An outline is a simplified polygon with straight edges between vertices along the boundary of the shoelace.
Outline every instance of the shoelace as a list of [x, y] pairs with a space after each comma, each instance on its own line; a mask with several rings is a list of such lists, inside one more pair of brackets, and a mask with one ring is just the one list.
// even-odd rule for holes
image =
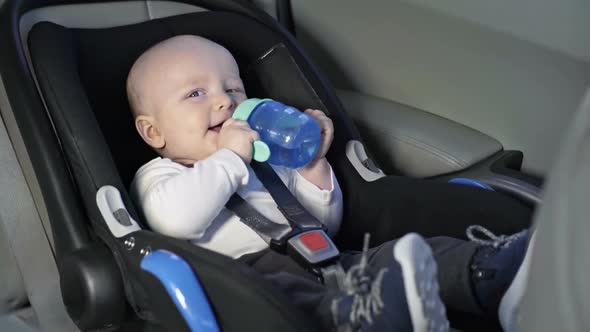
[[[508, 246], [522, 235], [524, 231], [507, 236], [505, 235], [500, 235], [498, 236], [484, 227], [480, 225], [471, 225], [466, 229], [466, 234], [470, 241], [486, 246], [491, 246], [495, 248], [504, 248]], [[474, 230], [488, 237], [488, 239], [483, 239], [478, 237], [474, 235]]]
[[361, 319], [365, 319], [370, 326], [373, 322], [373, 316], [380, 314], [384, 306], [382, 298], [382, 281], [387, 269], [383, 268], [378, 271], [374, 279], [368, 274], [366, 270], [368, 259], [367, 255], [369, 244], [370, 235], [366, 232], [364, 240], [362, 256], [360, 262], [351, 267], [347, 272], [343, 282], [343, 291], [350, 295], [354, 296], [350, 315], [350, 319], [353, 324], [358, 324]]

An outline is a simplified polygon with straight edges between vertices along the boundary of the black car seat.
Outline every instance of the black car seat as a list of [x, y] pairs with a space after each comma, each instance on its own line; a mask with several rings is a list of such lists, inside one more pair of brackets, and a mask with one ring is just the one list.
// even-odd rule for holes
[[[69, 0], [6, 0], [0, 13], [0, 38], [3, 47], [0, 57], [0, 69], [8, 97], [46, 205], [55, 244], [55, 259], [59, 267], [63, 297], [69, 314], [83, 330], [140, 327], [156, 330], [187, 330], [186, 326], [157, 279], [141, 269], [139, 264], [144, 255], [152, 250], [166, 249], [187, 260], [201, 282], [222, 329], [226, 331], [275, 331], [316, 330], [317, 323], [297, 308], [280, 292], [247, 267], [219, 254], [147, 230], [126, 192], [135, 170], [155, 156], [136, 136], [125, 95], [125, 78], [132, 63], [141, 53], [156, 42], [180, 34], [197, 34], [211, 39], [227, 47], [237, 59], [250, 97], [270, 97], [301, 108], [308, 107], [326, 110], [334, 122], [336, 135], [328, 157], [341, 183], [346, 207], [339, 243], [343, 249], [357, 249], [361, 244], [363, 229], [380, 229], [373, 220], [363, 220], [362, 227], [353, 221], [362, 219], [355, 210], [357, 204], [387, 200], [375, 200], [380, 190], [388, 186], [388, 179], [368, 158], [359, 135], [343, 110], [331, 87], [288, 33], [266, 14], [245, 0], [141, 1], [124, 1], [108, 3]], [[141, 230], [121, 235], [111, 233], [98, 207], [96, 195], [100, 188], [108, 185], [117, 189], [131, 218], [139, 223]], [[390, 235], [374, 232], [374, 245], [388, 239]]]
[[[165, 248], [183, 257], [189, 262], [201, 281], [223, 330], [315, 330], [317, 323], [292, 305], [285, 296], [245, 267], [228, 258], [177, 240], [147, 231], [135, 232], [133, 238], [133, 250], [127, 246], [129, 238], [115, 238], [106, 226], [96, 203], [96, 193], [104, 184], [118, 188], [133, 220], [141, 220], [125, 192], [136, 169], [155, 155], [136, 138], [125, 98], [124, 81], [131, 64], [138, 55], [156, 42], [177, 34], [191, 33], [205, 36], [226, 46], [235, 56], [248, 82], [250, 96], [265, 95], [293, 105], [327, 109], [339, 130], [331, 154], [343, 154], [346, 144], [358, 137], [330, 88], [287, 33], [271, 19], [246, 1], [197, 1], [173, 4], [165, 2], [120, 2], [123, 11], [135, 6], [152, 11], [162, 5], [167, 14], [190, 11], [197, 12], [158, 19], [135, 19], [139, 23], [126, 25], [101, 17], [95, 26], [78, 18], [75, 24], [90, 25], [88, 29], [69, 27], [70, 14], [76, 12], [75, 4], [65, 9], [63, 1], [7, 1], [2, 8], [2, 39], [8, 41], [2, 55], [2, 78], [9, 82], [6, 90], [41, 188], [52, 226], [56, 259], [60, 269], [62, 291], [69, 314], [82, 329], [94, 329], [120, 325], [138, 315], [146, 324], [159, 325], [154, 313], [161, 310], [179, 318], [167, 296], [153, 296], [162, 287], [157, 280], [139, 269], [143, 249]], [[288, 79], [269, 81], [256, 80], [267, 71], [273, 71], [274, 76], [284, 73]], [[272, 48], [277, 55], [262, 63], [256, 61]], [[173, 330], [185, 329], [182, 319], [173, 319], [178, 325], [163, 328]], [[340, 162], [342, 171], [357, 173], [350, 163]], [[95, 16], [105, 6], [97, 3], [87, 14]], [[365, 168], [366, 173], [377, 179], [378, 173]], [[362, 153], [362, 146], [356, 146], [353, 152]], [[115, 4], [107, 4], [110, 10], [118, 10]], [[331, 158], [334, 166], [339, 162]]]

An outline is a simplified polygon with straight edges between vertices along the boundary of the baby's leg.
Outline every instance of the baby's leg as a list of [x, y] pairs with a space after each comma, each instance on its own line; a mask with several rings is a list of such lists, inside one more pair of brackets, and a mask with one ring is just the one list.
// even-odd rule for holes
[[330, 290], [320, 283], [298, 275], [286, 272], [276, 272], [269, 274], [265, 274], [264, 278], [272, 282], [278, 288], [285, 292], [289, 297], [292, 302], [306, 312], [315, 315], [319, 320], [324, 330], [334, 330], [334, 321], [331, 309], [331, 302], [341, 294], [334, 290]]
[[438, 280], [440, 287], [440, 295], [447, 308], [463, 312], [481, 314], [482, 310], [472, 290], [472, 286], [470, 266], [473, 257], [479, 245], [473, 242], [449, 237], [434, 237], [425, 239], [432, 249], [438, 268]]
[[269, 249], [260, 252], [243, 256], [239, 260], [250, 266], [255, 270], [262, 274], [262, 276], [287, 294], [292, 302], [306, 312], [314, 315], [319, 319], [324, 330], [333, 330], [333, 321], [330, 309], [330, 305], [337, 292], [331, 291], [322, 284], [316, 276], [307, 271], [292, 259], [288, 256], [280, 254]]
[[399, 177], [388, 177], [376, 182], [355, 184], [345, 191], [347, 198], [345, 216], [347, 221], [343, 223], [339, 235], [340, 249], [361, 249], [363, 233], [368, 232], [372, 235], [371, 241], [374, 246], [413, 232], [418, 233], [426, 238], [437, 236], [448, 236], [465, 239], [465, 229], [475, 222], [497, 233], [508, 234], [530, 227], [533, 209], [506, 194], [484, 190], [480, 188], [428, 180]]
[[[471, 226], [467, 236], [474, 241], [468, 241], [445, 237], [431, 238], [427, 240], [432, 249], [439, 268], [439, 282], [441, 289], [441, 297], [449, 309], [466, 312], [477, 313], [485, 313], [491, 316], [497, 316], [500, 302], [502, 301], [503, 307], [498, 318], [502, 321], [508, 321], [518, 305], [517, 301], [506, 296], [508, 288], [512, 288], [512, 293], [519, 294], [524, 283], [514, 282], [517, 272], [521, 270], [522, 263], [528, 248], [530, 234], [528, 230], [508, 236], [497, 236], [479, 226]], [[475, 231], [479, 231], [490, 238], [482, 240], [475, 235]]]
[[[423, 332], [446, 331], [450, 328], [446, 319], [444, 307], [438, 295], [438, 285], [436, 279], [436, 266], [430, 249], [423, 239], [415, 234], [410, 234], [395, 242], [371, 249], [367, 253], [367, 264], [363, 270], [362, 253], [346, 253], [342, 255], [343, 267], [348, 271], [344, 289], [328, 289], [305, 274], [299, 275], [299, 271], [288, 262], [281, 263], [274, 259], [272, 264], [286, 267], [290, 272], [279, 271], [268, 266], [262, 268], [260, 258], [256, 259], [253, 266], [265, 270], [264, 277], [288, 294], [294, 303], [309, 313], [316, 315], [326, 330], [347, 331], [414, 331]], [[271, 252], [266, 257], [275, 256]]]
[[[455, 310], [474, 313], [483, 313], [472, 290], [470, 269], [469, 268], [473, 257], [479, 246], [477, 243], [449, 237], [433, 237], [425, 240], [431, 249], [438, 268], [438, 281], [440, 288], [440, 296], [445, 306]], [[386, 267], [391, 264], [392, 258], [391, 251], [398, 240], [393, 240], [385, 243], [379, 246], [369, 249], [368, 254], [370, 266], [377, 268]], [[360, 260], [359, 252], [349, 252], [342, 255], [342, 263], [346, 270]]]

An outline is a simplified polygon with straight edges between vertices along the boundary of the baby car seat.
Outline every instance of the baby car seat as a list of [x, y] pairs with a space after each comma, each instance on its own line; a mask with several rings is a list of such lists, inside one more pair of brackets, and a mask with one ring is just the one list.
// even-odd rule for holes
[[[382, 196], [389, 179], [368, 158], [360, 138], [330, 86], [291, 36], [272, 18], [245, 0], [123, 1], [109, 3], [75, 0], [5, 0], [0, 15], [0, 38], [2, 45], [0, 68], [15, 119], [31, 161], [46, 205], [55, 243], [55, 253], [60, 273], [63, 298], [69, 314], [82, 330], [136, 329], [178, 331], [190, 329], [160, 281], [141, 267], [142, 258], [151, 252], [166, 250], [186, 261], [200, 282], [219, 325], [225, 331], [310, 331], [319, 329], [318, 323], [292, 304], [286, 296], [245, 265], [223, 256], [182, 241], [149, 231], [126, 193], [136, 169], [156, 155], [136, 135], [125, 94], [125, 78], [134, 60], [144, 51], [157, 42], [179, 34], [201, 35], [225, 46], [236, 57], [250, 97], [269, 97], [300, 108], [316, 108], [325, 110], [335, 123], [335, 138], [328, 157], [341, 184], [345, 199], [344, 221], [338, 240], [341, 249], [359, 249], [365, 229], [373, 229], [373, 245], [391, 238], [390, 234], [381, 235], [374, 220], [362, 220], [354, 208], [360, 204], [388, 204]], [[97, 205], [97, 193], [103, 186], [112, 186], [113, 193]], [[116, 214], [101, 213], [100, 204]], [[108, 227], [108, 222], [118, 224], [119, 230]]]

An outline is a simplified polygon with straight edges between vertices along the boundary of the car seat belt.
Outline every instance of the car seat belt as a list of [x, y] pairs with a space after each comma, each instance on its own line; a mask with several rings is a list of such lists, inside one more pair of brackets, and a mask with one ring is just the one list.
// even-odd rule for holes
[[280, 212], [285, 216], [291, 226], [295, 225], [297, 228], [306, 229], [314, 228], [323, 229], [326, 227], [307, 211], [296, 199], [288, 189], [270, 165], [271, 164], [265, 163], [253, 162], [251, 166], [260, 180], [268, 191], [276, 203]]
[[306, 269], [320, 277], [324, 274], [333, 275], [322, 270], [340, 270], [339, 264], [332, 264], [339, 256], [339, 251], [326, 233], [324, 225], [303, 208], [277, 175], [269, 164], [252, 162], [251, 166], [260, 180], [273, 198], [279, 210], [285, 217], [289, 223], [290, 227], [276, 223], [266, 218], [238, 195], [234, 194], [225, 206], [231, 210], [247, 225], [257, 232], [269, 245], [273, 250], [283, 253], [287, 253]]
[[257, 211], [241, 197], [235, 192], [225, 206], [231, 210], [238, 216], [240, 217], [241, 221], [251, 228], [269, 244], [274, 239], [280, 239], [291, 232], [291, 228], [287, 225], [275, 223], [264, 216]]

